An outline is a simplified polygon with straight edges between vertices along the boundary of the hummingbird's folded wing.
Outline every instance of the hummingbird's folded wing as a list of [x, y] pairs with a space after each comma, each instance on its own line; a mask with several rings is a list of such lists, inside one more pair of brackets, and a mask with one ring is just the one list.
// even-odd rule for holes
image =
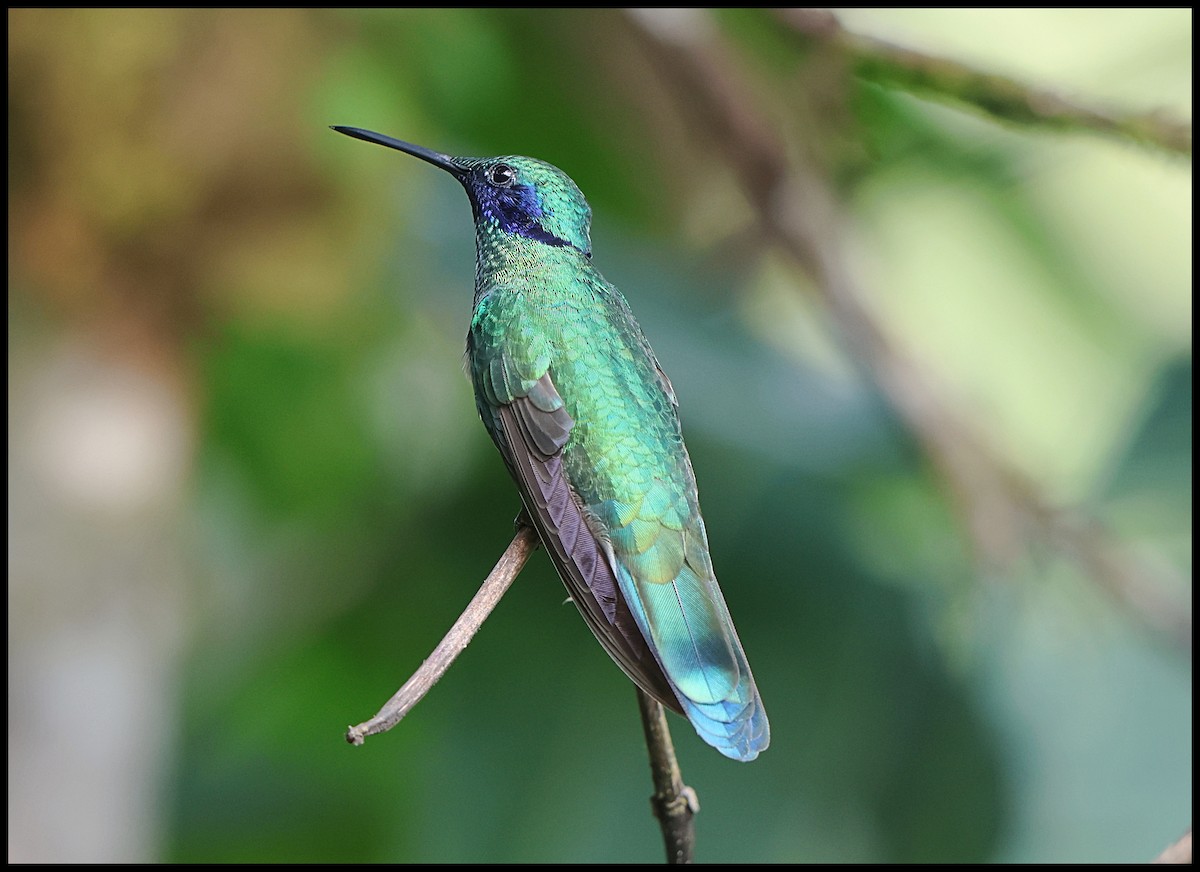
[[559, 574], [587, 624], [607, 652], [636, 684], [667, 707], [682, 713], [681, 706], [645, 640], [622, 595], [612, 566], [606, 556], [606, 545], [597, 538], [586, 510], [564, 476], [561, 451], [573, 424], [547, 371], [526, 393], [489, 410], [495, 415], [493, 436], [519, 488], [526, 507]]

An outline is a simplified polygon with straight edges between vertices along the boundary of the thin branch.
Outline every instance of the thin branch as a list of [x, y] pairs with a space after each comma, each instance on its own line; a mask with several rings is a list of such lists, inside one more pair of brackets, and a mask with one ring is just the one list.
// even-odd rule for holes
[[671, 10], [669, 14], [636, 9], [629, 13], [663, 79], [678, 92], [678, 105], [690, 115], [696, 133], [708, 136], [719, 149], [757, 214], [763, 234], [810, 275], [850, 350], [921, 443], [958, 507], [973, 543], [985, 561], [1004, 566], [1028, 538], [1039, 537], [1076, 559], [1099, 586], [1150, 628], [1191, 651], [1191, 611], [1168, 592], [1187, 588], [1167, 571], [1137, 560], [1095, 521], [1058, 507], [1028, 478], [1002, 461], [944, 399], [945, 388], [894, 341], [846, 265], [839, 234], [842, 218], [832, 190], [819, 173], [791, 154], [775, 128], [755, 109], [755, 97], [709, 16], [700, 10]]
[[1193, 863], [1192, 854], [1192, 831], [1190, 826], [1186, 833], [1177, 841], [1165, 849], [1154, 861], [1155, 863], [1168, 864], [1189, 864]]
[[926, 54], [845, 29], [834, 13], [823, 9], [781, 9], [776, 11], [776, 19], [802, 38], [835, 44], [855, 62], [858, 74], [867, 79], [912, 92], [920, 96], [967, 105], [1006, 122], [1061, 129], [1089, 130], [1146, 144], [1190, 157], [1192, 153], [1192, 125], [1172, 117], [1165, 109], [1145, 112], [1115, 110], [1084, 105], [1057, 94], [1002, 75], [986, 72], [948, 58]]
[[[398, 724], [440, 679], [471, 640], [520, 572], [540, 541], [538, 533], [521, 515], [514, 538], [467, 607], [431, 654], [374, 717], [348, 729], [345, 739], [352, 745], [362, 745], [366, 737], [387, 731]], [[661, 827], [669, 864], [691, 863], [695, 839], [692, 820], [699, 807], [695, 791], [683, 784], [664, 711], [661, 705], [638, 689], [639, 707], [647, 744], [655, 790], [651, 800], [653, 812]]]
[[699, 810], [698, 797], [692, 788], [684, 784], [675, 754], [664, 709], [662, 705], [638, 688], [637, 695], [650, 761], [655, 791], [651, 798], [652, 809], [662, 828], [668, 864], [687, 864], [692, 863], [695, 843], [694, 816]]
[[441, 677], [470, 641], [541, 542], [537, 533], [531, 526], [521, 525], [512, 541], [473, 599], [429, 657], [413, 675], [373, 718], [349, 728], [345, 740], [354, 745], [361, 745], [367, 736], [387, 731], [396, 725], [416, 705]]

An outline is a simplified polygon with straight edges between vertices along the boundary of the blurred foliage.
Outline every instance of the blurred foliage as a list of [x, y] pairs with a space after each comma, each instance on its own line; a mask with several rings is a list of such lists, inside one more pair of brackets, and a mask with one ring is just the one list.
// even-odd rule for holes
[[[1062, 555], [1026, 554], [1005, 571], [982, 570], [926, 460], [844, 351], [799, 276], [759, 246], [751, 213], [713, 151], [689, 133], [620, 14], [601, 10], [61, 10], [9, 10], [10, 333], [87, 331], [175, 371], [194, 411], [198, 442], [188, 514], [196, 567], [177, 742], [167, 761], [161, 860], [184, 862], [656, 862], [661, 851], [632, 687], [595, 644], [543, 556], [536, 556], [450, 674], [396, 731], [350, 750], [340, 731], [378, 708], [442, 636], [508, 542], [519, 500], [477, 418], [461, 362], [474, 271], [469, 210], [457, 186], [422, 164], [330, 133], [328, 124], [364, 126], [457, 154], [530, 153], [566, 168], [593, 204], [596, 263], [626, 294], [676, 386], [721, 580], [772, 719], [773, 747], [754, 765], [731, 765], [673, 720], [684, 776], [701, 796], [697, 859], [709, 862], [1147, 860], [1191, 819], [1190, 661], [1120, 615]], [[1079, 135], [1017, 132], [860, 81], [822, 45], [797, 50], [765, 13], [737, 10], [716, 17], [793, 148], [818, 156], [852, 217], [854, 266], [874, 292], [881, 320], [947, 384], [967, 417], [1054, 499], [1083, 504], [1143, 552], [1191, 577], [1190, 167], [1136, 149]], [[1144, 29], [1145, 50], [1122, 57], [1122, 99], [1174, 101], [1191, 67], [1166, 24]], [[1082, 41], [1122, 24], [1081, 10], [1061, 36]], [[1099, 98], [1112, 76], [1104, 57], [1090, 57]], [[907, 20], [919, 34], [934, 10]], [[1089, 751], [1072, 762], [1073, 736]]]

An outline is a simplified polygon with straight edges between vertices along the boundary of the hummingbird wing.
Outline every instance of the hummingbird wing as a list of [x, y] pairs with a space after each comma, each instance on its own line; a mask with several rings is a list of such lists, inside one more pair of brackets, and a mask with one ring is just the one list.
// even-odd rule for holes
[[563, 582], [590, 629], [613, 659], [636, 684], [667, 707], [682, 713], [681, 707], [620, 592], [616, 574], [578, 496], [568, 484], [563, 467], [562, 449], [574, 424], [547, 370], [535, 380], [522, 378], [515, 363], [504, 353], [495, 354], [487, 364], [468, 344], [475, 371], [479, 412], [521, 493], [522, 499]]

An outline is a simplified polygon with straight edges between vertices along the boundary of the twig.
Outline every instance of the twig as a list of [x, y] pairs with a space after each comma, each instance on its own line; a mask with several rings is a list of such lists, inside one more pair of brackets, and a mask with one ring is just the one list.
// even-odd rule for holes
[[1186, 833], [1177, 841], [1165, 849], [1154, 861], [1155, 863], [1168, 864], [1189, 864], [1193, 863], [1192, 854], [1192, 831], [1190, 826]]
[[1150, 628], [1190, 652], [1192, 635], [1190, 610], [1167, 593], [1187, 587], [1164, 571], [1138, 561], [1094, 521], [1055, 507], [1031, 480], [1003, 462], [946, 402], [942, 386], [895, 343], [868, 303], [869, 298], [850, 273], [840, 247], [841, 216], [832, 192], [821, 175], [790, 154], [778, 133], [755, 108], [753, 94], [710, 19], [700, 10], [671, 10], [670, 16], [645, 9], [629, 12], [664, 80], [679, 92], [678, 104], [690, 114], [697, 132], [712, 138], [754, 208], [765, 235], [814, 278], [816, 288], [852, 351], [923, 446], [961, 512], [971, 539], [986, 562], [1004, 565], [1028, 537], [1039, 536], [1078, 561], [1099, 586]]
[[864, 78], [916, 93], [920, 96], [966, 104], [1003, 121], [1061, 129], [1085, 129], [1140, 142], [1190, 157], [1192, 153], [1192, 124], [1180, 121], [1161, 110], [1146, 112], [1119, 111], [1083, 105], [1048, 90], [1037, 88], [1006, 76], [983, 71], [948, 58], [926, 54], [847, 30], [831, 11], [820, 9], [779, 9], [775, 17], [798, 36], [835, 44], [856, 63], [857, 73]]
[[[401, 721], [437, 682], [467, 645], [515, 579], [540, 541], [538, 534], [522, 517], [518, 518], [518, 529], [512, 541], [467, 607], [431, 654], [374, 717], [348, 729], [346, 739], [351, 745], [362, 745], [366, 737], [389, 730]], [[683, 784], [664, 710], [658, 702], [645, 695], [639, 688], [637, 692], [655, 789], [650, 803], [662, 830], [669, 864], [691, 863], [695, 840], [692, 820], [699, 807], [695, 791]]]
[[662, 828], [668, 864], [687, 864], [692, 862], [695, 842], [694, 817], [699, 810], [698, 798], [694, 790], [683, 783], [681, 772], [676, 759], [665, 712], [662, 705], [638, 688], [637, 695], [650, 761], [655, 791], [651, 798], [652, 809]]
[[537, 532], [531, 526], [521, 525], [512, 541], [473, 599], [429, 657], [413, 675], [373, 718], [348, 729], [345, 740], [354, 745], [361, 745], [367, 736], [387, 731], [396, 725], [414, 707], [442, 676], [472, 638], [521, 570], [529, 557], [540, 543]]

